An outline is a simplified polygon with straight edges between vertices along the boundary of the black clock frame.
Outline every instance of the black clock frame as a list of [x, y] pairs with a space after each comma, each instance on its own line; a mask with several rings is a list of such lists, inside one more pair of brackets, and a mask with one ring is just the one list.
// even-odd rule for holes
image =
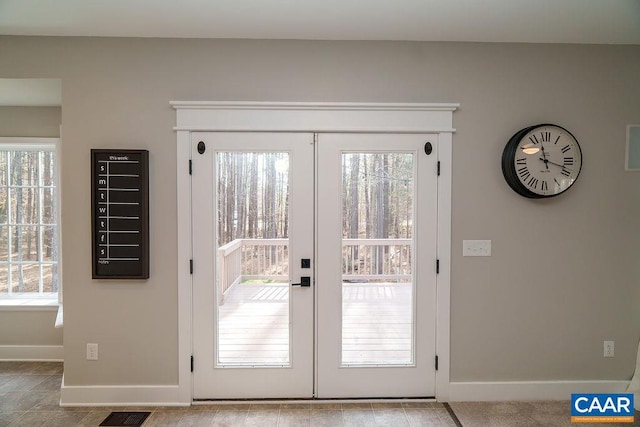
[[[503, 175], [508, 185], [517, 193], [522, 196], [533, 199], [549, 198], [557, 196], [566, 192], [573, 184], [564, 190], [558, 193], [546, 195], [538, 194], [531, 191], [521, 182], [517, 175], [515, 164], [515, 157], [520, 143], [522, 139], [527, 133], [536, 128], [548, 126], [556, 127], [568, 133], [574, 139], [582, 158], [582, 151], [578, 141], [572, 133], [563, 127], [556, 124], [548, 123], [544, 123], [526, 127], [515, 133], [509, 140], [505, 146], [502, 156], [502, 163], [501, 161]], [[579, 176], [582, 168], [582, 161], [580, 167], [574, 181], [575, 182]]]

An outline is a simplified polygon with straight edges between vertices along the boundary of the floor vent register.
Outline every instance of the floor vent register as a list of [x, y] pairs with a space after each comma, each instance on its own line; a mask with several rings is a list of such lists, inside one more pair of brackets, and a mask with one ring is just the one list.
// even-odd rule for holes
[[141, 426], [150, 414], [150, 412], [112, 412], [99, 426]]

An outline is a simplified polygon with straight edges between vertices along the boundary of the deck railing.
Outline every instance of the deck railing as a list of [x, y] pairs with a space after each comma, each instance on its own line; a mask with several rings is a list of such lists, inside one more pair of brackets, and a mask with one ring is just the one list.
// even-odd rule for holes
[[219, 248], [217, 254], [218, 281], [219, 291], [219, 302], [221, 303], [227, 290], [233, 286], [245, 280], [266, 280], [287, 281], [289, 277], [288, 264], [288, 239], [236, 239]]
[[[233, 286], [245, 280], [266, 280], [285, 281], [289, 280], [288, 239], [236, 239], [219, 248], [217, 252], [217, 260], [219, 295], [219, 302], [222, 303], [225, 293]], [[342, 277], [344, 281], [394, 280], [406, 280], [411, 278], [412, 270], [412, 239], [342, 239]]]
[[343, 266], [342, 277], [344, 281], [377, 280], [403, 280], [410, 279], [412, 274], [412, 260], [411, 253], [412, 239], [392, 239], [383, 238], [379, 239], [342, 239], [342, 259]]

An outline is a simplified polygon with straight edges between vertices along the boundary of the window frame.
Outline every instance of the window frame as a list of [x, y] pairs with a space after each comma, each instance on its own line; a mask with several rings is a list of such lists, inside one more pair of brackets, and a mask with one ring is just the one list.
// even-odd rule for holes
[[[62, 303], [62, 266], [61, 257], [62, 253], [61, 242], [61, 205], [60, 172], [61, 168], [60, 149], [60, 138], [28, 137], [0, 137], [0, 151], [52, 151], [55, 156], [55, 162], [53, 194], [57, 207], [55, 214], [55, 226], [57, 230], [53, 243], [57, 248], [57, 261], [53, 262], [43, 262], [41, 255], [39, 260], [29, 263], [40, 265], [58, 265], [56, 270], [58, 286], [57, 292], [50, 292], [44, 293], [40, 291], [16, 294], [11, 292], [11, 285], [7, 291], [0, 294], [0, 309], [15, 309], [52, 307]], [[6, 263], [10, 269], [16, 263], [8, 259]], [[40, 217], [38, 223], [33, 225], [37, 227], [44, 226]], [[14, 187], [8, 182], [7, 182], [7, 188]], [[37, 189], [43, 188], [38, 181]], [[6, 225], [9, 226], [9, 217]]]

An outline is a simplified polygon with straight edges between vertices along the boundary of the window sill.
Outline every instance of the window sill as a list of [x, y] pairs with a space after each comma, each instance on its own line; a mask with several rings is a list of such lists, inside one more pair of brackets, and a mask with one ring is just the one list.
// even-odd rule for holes
[[47, 298], [9, 298], [1, 299], [0, 297], [0, 311], [57, 311], [58, 309], [59, 303], [57, 298], [53, 299]]

